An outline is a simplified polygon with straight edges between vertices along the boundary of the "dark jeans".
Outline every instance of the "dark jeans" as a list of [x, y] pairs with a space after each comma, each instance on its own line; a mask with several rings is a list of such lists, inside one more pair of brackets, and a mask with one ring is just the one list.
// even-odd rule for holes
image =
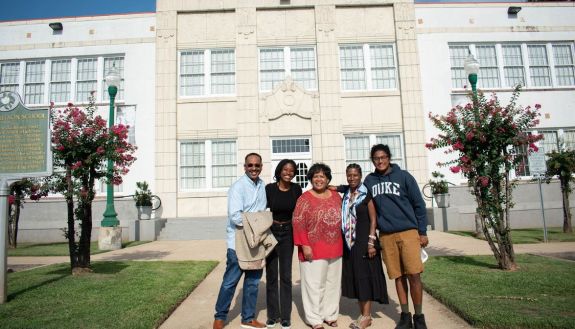
[[[291, 223], [286, 225], [273, 224], [271, 230], [278, 243], [274, 249], [268, 256], [266, 260], [266, 278], [267, 284], [266, 288], [267, 296], [267, 315], [269, 320], [276, 320], [280, 319], [290, 321], [292, 306], [292, 262], [294, 249], [292, 228]], [[278, 273], [280, 283], [278, 288]]]
[[244, 275], [242, 305], [241, 322], [248, 322], [255, 318], [256, 305], [259, 283], [263, 270], [245, 270], [240, 269], [235, 250], [231, 249], [227, 249], [227, 256], [226, 269], [223, 278], [215, 308], [216, 312], [214, 318], [221, 320], [225, 320], [229, 311], [236, 287], [243, 273]]

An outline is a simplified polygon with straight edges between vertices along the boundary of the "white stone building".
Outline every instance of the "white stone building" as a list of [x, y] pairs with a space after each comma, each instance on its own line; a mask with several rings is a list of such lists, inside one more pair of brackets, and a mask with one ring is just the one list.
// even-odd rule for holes
[[[478, 77], [478, 88], [488, 96], [495, 91], [505, 105], [516, 83], [522, 83], [523, 87], [518, 103], [524, 106], [542, 104], [541, 122], [535, 132], [543, 134], [545, 139], [539, 145], [542, 153], [558, 149], [558, 137], [563, 137], [568, 147], [575, 149], [575, 4], [567, 2], [539, 3], [427, 4], [416, 4], [416, 22], [423, 97], [423, 109], [426, 115], [425, 126], [427, 140], [438, 133], [427, 118], [427, 113], [445, 114], [455, 105], [469, 102], [467, 95], [470, 91], [470, 85], [463, 69], [463, 62], [470, 50], [480, 63], [481, 67]], [[429, 153], [428, 166], [430, 172], [438, 169], [436, 163], [445, 159], [442, 151], [437, 150]], [[531, 179], [528, 160], [525, 165], [517, 169], [515, 177]], [[453, 174], [446, 168], [440, 169], [450, 181], [458, 183], [462, 176]], [[516, 14], [508, 14], [510, 6], [520, 9]]]
[[[116, 123], [130, 124], [130, 141], [139, 147], [135, 155], [138, 159], [132, 166], [122, 185], [115, 188], [117, 196], [134, 194], [137, 181], [147, 180], [153, 192], [155, 187], [154, 161], [155, 143], [154, 117], [155, 105], [155, 57], [156, 18], [154, 13], [137, 14], [0, 22], [0, 89], [18, 92], [28, 108], [47, 108], [52, 100], [56, 107], [62, 107], [71, 102], [80, 107], [86, 106], [90, 92], [95, 90], [98, 113], [108, 120], [109, 106], [109, 96], [103, 79], [112, 65], [118, 69], [122, 79], [116, 99]], [[21, 240], [43, 241], [64, 239], [59, 229], [66, 226], [64, 203], [56, 198], [50, 198], [38, 204], [28, 201], [21, 225]], [[116, 201], [116, 210], [122, 226], [127, 227], [135, 218], [134, 202], [128, 198]], [[98, 226], [102, 217], [106, 186], [100, 182], [95, 185], [98, 193], [94, 206], [94, 225]], [[54, 229], [47, 235], [45, 229]]]
[[163, 200], [165, 217], [217, 216], [226, 215], [226, 189], [243, 171], [244, 156], [251, 151], [261, 153], [264, 163], [263, 180], [270, 182], [275, 164], [284, 157], [295, 159], [299, 166], [297, 182], [306, 186], [305, 173], [310, 164], [321, 161], [332, 167], [335, 184], [345, 182], [344, 171], [346, 163], [357, 162], [363, 165], [365, 172], [370, 172], [369, 148], [378, 141], [391, 145], [394, 161], [409, 169], [420, 183], [428, 176], [415, 27], [414, 5], [412, 1], [376, 0], [348, 1], [341, 0], [243, 1], [186, 1], [158, 0], [157, 4], [156, 113], [156, 190]]

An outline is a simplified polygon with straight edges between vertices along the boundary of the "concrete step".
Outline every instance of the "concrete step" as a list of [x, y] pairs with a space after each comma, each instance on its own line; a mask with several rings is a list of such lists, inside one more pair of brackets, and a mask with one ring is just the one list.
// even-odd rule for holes
[[227, 217], [205, 217], [201, 218], [197, 218], [169, 218], [157, 238], [159, 240], [226, 240], [226, 233]]

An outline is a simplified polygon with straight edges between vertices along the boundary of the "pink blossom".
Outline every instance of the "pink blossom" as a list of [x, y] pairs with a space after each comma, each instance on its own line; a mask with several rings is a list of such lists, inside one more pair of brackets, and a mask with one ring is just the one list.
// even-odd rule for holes
[[102, 146], [98, 146], [96, 150], [96, 151], [98, 154], [102, 154], [106, 151], [105, 150]]
[[433, 144], [431, 143], [426, 143], [425, 146], [427, 149], [431, 149], [433, 146]]
[[460, 173], [458, 172], [462, 169], [461, 168], [460, 166], [454, 166], [449, 168], [451, 169], [450, 170], [454, 173]]
[[78, 161], [74, 163], [71, 167], [72, 170], [75, 170], [81, 167], [82, 165], [82, 161]]
[[469, 157], [467, 155], [463, 155], [460, 159], [461, 162], [465, 164], [469, 163], [470, 161]]
[[541, 107], [541, 105], [539, 104], [535, 104], [534, 106], [538, 111]]
[[453, 143], [453, 149], [456, 150], [462, 151], [464, 150], [464, 146], [461, 141], [458, 140], [454, 145]]
[[62, 145], [58, 145], [60, 146], [57, 146], [57, 150], [60, 151], [64, 151], [65, 149], [66, 148]]
[[8, 195], [8, 204], [10, 205], [14, 204], [16, 199], [14, 195]]
[[470, 131], [470, 133], [469, 131], [466, 135], [466, 140], [469, 141], [473, 140], [474, 137], [474, 133]]
[[480, 176], [478, 179], [479, 182], [482, 187], [487, 187], [489, 184], [489, 177], [484, 176]]
[[530, 143], [529, 146], [529, 148], [535, 152], [538, 152], [539, 148], [533, 143]]

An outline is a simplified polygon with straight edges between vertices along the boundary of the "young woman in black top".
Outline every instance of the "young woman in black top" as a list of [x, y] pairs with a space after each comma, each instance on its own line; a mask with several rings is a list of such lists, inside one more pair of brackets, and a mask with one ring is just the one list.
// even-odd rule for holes
[[[297, 198], [302, 194], [302, 188], [297, 184], [291, 182], [296, 172], [296, 163], [288, 158], [280, 161], [275, 170], [274, 178], [276, 182], [266, 185], [266, 191], [267, 203], [273, 215], [273, 222], [271, 230], [278, 243], [274, 249], [268, 256], [266, 260], [267, 304], [267, 313], [268, 319], [266, 323], [268, 328], [273, 328], [277, 323], [281, 323], [281, 329], [290, 329], [291, 325], [292, 293], [292, 263], [294, 246], [293, 239], [292, 225], [291, 221]], [[278, 286], [278, 275], [279, 277], [279, 289]]]

